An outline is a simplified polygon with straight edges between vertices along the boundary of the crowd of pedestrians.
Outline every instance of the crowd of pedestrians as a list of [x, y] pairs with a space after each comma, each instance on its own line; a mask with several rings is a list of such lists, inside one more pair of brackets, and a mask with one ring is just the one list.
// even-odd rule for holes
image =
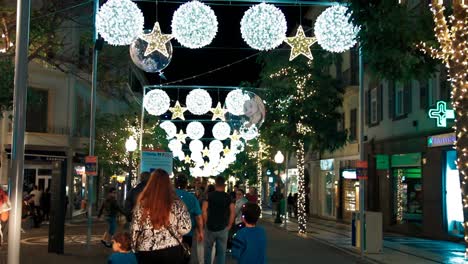
[[[246, 196], [244, 190], [236, 186], [234, 193], [226, 193], [225, 178], [217, 177], [214, 184], [195, 190], [194, 194], [187, 190], [188, 182], [188, 177], [183, 174], [176, 175], [173, 184], [168, 173], [160, 168], [150, 173], [141, 173], [141, 183], [128, 192], [124, 208], [120, 208], [116, 198], [115, 189], [110, 189], [107, 198], [101, 207], [99, 216], [105, 215], [108, 228], [102, 242], [106, 247], [112, 247], [114, 252], [107, 261], [112, 264], [129, 263], [165, 263], [224, 264], [226, 260], [226, 253], [231, 252], [232, 256], [239, 263], [265, 263], [266, 235], [263, 228], [256, 226], [260, 213], [260, 208], [257, 204], [258, 196], [255, 189], [251, 188]], [[116, 233], [116, 217], [119, 212], [125, 215], [128, 222], [128, 230]]]

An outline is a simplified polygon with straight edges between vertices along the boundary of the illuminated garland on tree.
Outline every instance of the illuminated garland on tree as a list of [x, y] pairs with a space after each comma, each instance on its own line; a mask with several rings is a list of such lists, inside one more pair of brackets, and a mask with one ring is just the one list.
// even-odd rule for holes
[[[468, 121], [468, 84], [467, 80], [468, 76], [468, 47], [467, 43], [468, 27], [468, 6], [463, 2], [459, 1], [453, 1], [453, 14], [449, 18], [449, 23], [447, 23], [444, 13], [444, 8], [441, 1], [433, 0], [431, 8], [436, 26], [434, 29], [440, 47], [436, 48], [429, 46], [425, 43], [419, 44], [420, 49], [434, 58], [442, 60], [448, 71], [452, 88], [451, 96], [452, 106], [456, 113], [454, 129], [457, 137], [455, 144], [455, 148], [457, 152], [457, 167], [459, 171], [464, 212], [465, 242], [468, 243], [468, 140], [467, 129]], [[465, 252], [465, 257], [468, 257], [468, 246]]]
[[398, 224], [401, 224], [403, 220], [403, 207], [404, 209], [403, 193], [404, 189], [403, 188], [403, 178], [402, 180], [403, 174], [403, 170], [399, 169], [398, 171], [397, 169], [397, 213], [396, 220]]
[[[259, 144], [259, 148], [257, 156], [257, 191], [258, 195], [257, 200], [257, 204], [258, 204], [260, 208], [260, 213], [261, 211], [262, 212], [262, 187], [263, 179], [262, 162], [261, 164], [263, 153], [264, 145], [260, 140]], [[260, 217], [262, 217], [262, 213], [260, 215]]]
[[298, 206], [298, 213], [299, 235], [306, 235], [307, 217], [306, 210], [305, 205], [306, 207], [306, 199], [305, 194], [306, 196], [305, 175], [305, 157], [304, 142], [301, 138], [297, 144], [297, 156], [298, 178], [298, 191], [299, 195], [297, 204]]

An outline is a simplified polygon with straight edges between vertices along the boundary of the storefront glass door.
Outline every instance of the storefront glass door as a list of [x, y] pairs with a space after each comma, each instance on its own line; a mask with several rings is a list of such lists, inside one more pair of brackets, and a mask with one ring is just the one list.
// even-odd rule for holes
[[456, 167], [456, 150], [446, 152], [445, 180], [445, 204], [447, 227], [449, 234], [457, 236], [462, 236], [464, 232], [463, 225], [462, 225], [464, 217], [463, 216], [462, 198], [460, 190], [460, 186], [459, 173]]

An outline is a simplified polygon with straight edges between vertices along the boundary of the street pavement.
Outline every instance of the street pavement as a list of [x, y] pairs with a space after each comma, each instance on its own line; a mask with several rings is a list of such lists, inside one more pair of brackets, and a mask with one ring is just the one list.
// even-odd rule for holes
[[[27, 230], [27, 233], [22, 235], [21, 252], [21, 264], [58, 263], [64, 263], [68, 264], [81, 263], [105, 263], [109, 254], [111, 254], [111, 250], [102, 246], [99, 240], [105, 228], [104, 223], [100, 222], [95, 223], [93, 230], [92, 243], [88, 249], [86, 245], [86, 224], [84, 222], [75, 224], [67, 224], [66, 228], [65, 251], [64, 255], [58, 255], [54, 253], [48, 253], [47, 237], [48, 231], [48, 226], [44, 225], [38, 229]], [[355, 256], [347, 254], [343, 251], [317, 241], [312, 239], [307, 239], [297, 236], [295, 232], [288, 232], [274, 225], [268, 221], [263, 221], [259, 224], [266, 229], [267, 237], [267, 263], [338, 263], [342, 264], [353, 263], [368, 263]], [[6, 250], [7, 246], [5, 243], [0, 250], [0, 263], [6, 263]], [[228, 257], [228, 263], [236, 263]]]

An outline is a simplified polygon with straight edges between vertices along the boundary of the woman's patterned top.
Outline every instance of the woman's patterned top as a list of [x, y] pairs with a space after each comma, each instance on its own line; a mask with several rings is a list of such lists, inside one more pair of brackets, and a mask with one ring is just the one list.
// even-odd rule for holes
[[151, 251], [164, 249], [180, 245], [179, 243], [171, 234], [167, 228], [171, 228], [173, 234], [182, 242], [182, 236], [188, 233], [191, 229], [191, 218], [185, 205], [180, 199], [175, 199], [172, 205], [171, 212], [169, 217], [170, 225], [169, 227], [162, 227], [158, 230], [154, 229], [149, 217], [142, 219], [143, 215], [143, 208], [138, 204], [134, 210], [131, 226], [132, 242], [132, 248], [136, 251]]

